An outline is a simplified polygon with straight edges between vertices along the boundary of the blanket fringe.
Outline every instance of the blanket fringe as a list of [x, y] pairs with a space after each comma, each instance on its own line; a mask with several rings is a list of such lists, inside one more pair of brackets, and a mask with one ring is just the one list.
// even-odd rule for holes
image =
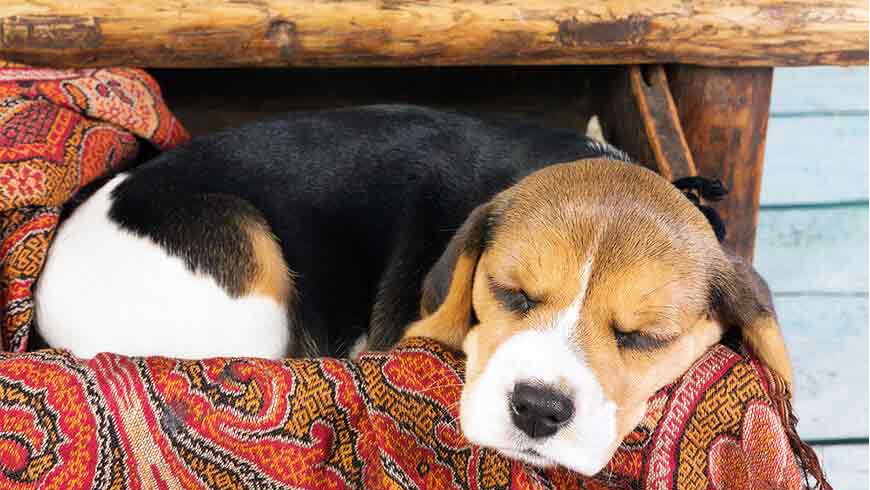
[[[791, 402], [792, 395], [789, 386], [782, 377], [764, 365], [761, 373], [766, 379], [770, 398], [779, 416], [786, 433], [789, 443], [804, 477], [806, 488], [816, 490], [833, 490], [824, 473], [817, 455], [813, 448], [801, 439], [796, 430], [798, 418], [794, 413]], [[814, 482], [809, 481], [811, 476]]]

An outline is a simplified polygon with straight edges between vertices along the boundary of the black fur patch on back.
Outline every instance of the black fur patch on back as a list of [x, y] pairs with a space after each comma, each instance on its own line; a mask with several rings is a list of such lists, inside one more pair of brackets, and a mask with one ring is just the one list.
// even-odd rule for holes
[[185, 195], [180, 193], [162, 192], [150, 199], [145, 199], [131, 195], [130, 186], [124, 186], [129, 181], [123, 181], [112, 193], [114, 201], [110, 211], [110, 218], [127, 230], [153, 240], [171, 255], [181, 258], [191, 271], [210, 276], [233, 297], [238, 297], [245, 293], [257, 273], [257, 260], [245, 222], [266, 223], [255, 208], [242, 199], [225, 194], [199, 194]]

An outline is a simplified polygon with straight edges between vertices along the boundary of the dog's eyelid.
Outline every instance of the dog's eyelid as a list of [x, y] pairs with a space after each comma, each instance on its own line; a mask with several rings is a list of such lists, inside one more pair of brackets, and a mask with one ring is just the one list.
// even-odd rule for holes
[[656, 332], [648, 332], [641, 332], [642, 335], [654, 341], [663, 345], [671, 342], [677, 339], [678, 335], [673, 335]]
[[611, 328], [615, 333], [627, 335], [636, 333], [638, 330], [631, 330], [625, 329], [617, 320], [611, 320]]
[[675, 340], [680, 336], [679, 332], [673, 331], [666, 329], [660, 329], [656, 330], [646, 330], [645, 335], [655, 339], [661, 342], [667, 343], [671, 342]]
[[490, 275], [488, 278], [491, 291], [498, 301], [511, 310], [522, 314], [526, 314], [541, 302], [531, 297], [530, 297], [526, 291], [522, 289], [510, 287], [500, 283]]
[[489, 275], [488, 278], [490, 289], [495, 292], [514, 293], [514, 294], [518, 293], [528, 297], [527, 293], [523, 289], [507, 285], [496, 279], [491, 275]]
[[612, 328], [618, 348], [629, 349], [639, 351], [649, 351], [658, 349], [664, 347], [676, 339], [676, 335], [673, 336], [639, 330], [628, 331], [621, 329], [617, 323], [613, 321]]
[[[515, 291], [521, 289], [514, 286], [509, 285], [505, 282], [501, 281], [491, 274], [488, 274], [487, 276], [489, 283], [491, 287], [509, 291]], [[514, 282], [509, 280], [508, 282]]]

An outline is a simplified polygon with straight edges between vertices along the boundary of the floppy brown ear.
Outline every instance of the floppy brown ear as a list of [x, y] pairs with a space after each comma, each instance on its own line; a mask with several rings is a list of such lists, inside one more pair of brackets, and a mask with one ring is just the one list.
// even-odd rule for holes
[[403, 337], [425, 337], [432, 338], [454, 348], [459, 349], [473, 321], [472, 290], [477, 263], [486, 241], [491, 219], [491, 204], [487, 203], [479, 206], [473, 210], [448, 244], [444, 252], [431, 269], [424, 280], [422, 289], [421, 312], [421, 320], [411, 324]]
[[753, 268], [740, 257], [728, 254], [726, 262], [714, 278], [713, 293], [714, 309], [721, 322], [728, 327], [740, 327], [742, 339], [767, 366], [782, 376], [791, 389], [793, 380], [792, 369], [785, 341], [774, 310], [770, 291], [765, 281]]

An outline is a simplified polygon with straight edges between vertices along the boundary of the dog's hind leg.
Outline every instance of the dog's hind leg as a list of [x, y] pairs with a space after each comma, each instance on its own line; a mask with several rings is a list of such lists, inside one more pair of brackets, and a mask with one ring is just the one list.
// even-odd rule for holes
[[49, 345], [68, 348], [78, 355], [87, 357], [104, 350], [130, 355], [166, 355], [180, 357], [239, 356], [282, 357], [291, 349], [290, 314], [294, 306], [293, 282], [277, 242], [260, 212], [246, 201], [227, 194], [199, 194], [160, 189], [145, 194], [125, 193], [124, 173], [108, 183], [74, 211], [59, 228], [35, 293], [38, 331]]

